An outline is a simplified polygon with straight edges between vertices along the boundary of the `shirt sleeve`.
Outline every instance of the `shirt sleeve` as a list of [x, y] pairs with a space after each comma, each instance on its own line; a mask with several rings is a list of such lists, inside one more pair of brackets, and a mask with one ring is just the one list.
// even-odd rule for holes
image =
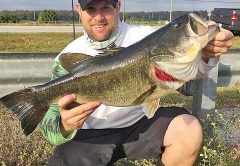
[[[50, 107], [49, 109], [42, 120], [39, 125], [40, 130], [43, 136], [52, 144], [57, 145], [65, 143], [70, 140], [75, 136], [76, 132], [77, 131], [73, 131], [71, 134], [70, 133], [66, 139], [61, 133], [59, 125], [60, 121], [60, 115], [59, 108], [57, 103], [53, 103]], [[53, 66], [52, 79], [56, 79], [56, 78], [64, 75], [68, 73], [60, 64], [56, 59]]]
[[199, 55], [200, 60], [199, 60], [197, 77], [195, 78], [200, 78], [204, 76], [213, 68], [219, 63], [219, 57], [211, 58], [209, 58], [208, 63], [204, 62], [202, 59], [202, 52], [200, 52]]

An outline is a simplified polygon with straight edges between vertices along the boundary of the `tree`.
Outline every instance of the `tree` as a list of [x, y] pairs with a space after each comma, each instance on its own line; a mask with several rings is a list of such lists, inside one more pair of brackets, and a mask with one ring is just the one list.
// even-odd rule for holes
[[56, 23], [57, 19], [57, 15], [55, 11], [53, 10], [46, 10], [42, 11], [39, 15], [38, 20], [40, 23]]
[[2, 14], [0, 16], [0, 23], [19, 23], [20, 20], [16, 15]]
[[9, 21], [9, 17], [6, 15], [0, 15], [0, 23], [8, 23]]
[[10, 18], [10, 22], [15, 23], [19, 23], [20, 19], [15, 15], [13, 15], [8, 18]]

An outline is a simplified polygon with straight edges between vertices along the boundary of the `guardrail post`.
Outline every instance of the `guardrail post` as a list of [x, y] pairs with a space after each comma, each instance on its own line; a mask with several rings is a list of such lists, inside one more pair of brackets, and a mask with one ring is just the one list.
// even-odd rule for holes
[[[207, 117], [210, 116], [212, 120], [213, 120], [215, 108], [215, 103], [217, 87], [218, 71], [218, 66], [217, 66], [214, 68], [209, 72], [208, 77], [203, 78], [198, 80], [194, 80], [192, 89], [193, 93], [193, 106], [192, 104], [193, 111], [193, 115], [194, 115], [199, 118], [202, 123], [203, 127], [206, 129], [211, 129], [211, 123]], [[209, 136], [213, 136], [213, 131], [209, 131]]]

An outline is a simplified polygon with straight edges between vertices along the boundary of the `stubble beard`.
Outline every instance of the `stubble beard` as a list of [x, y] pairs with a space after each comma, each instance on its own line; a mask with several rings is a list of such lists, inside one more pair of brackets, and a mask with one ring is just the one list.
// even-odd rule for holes
[[115, 31], [117, 27], [115, 26], [109, 29], [105, 29], [107, 30], [103, 33], [105, 34], [102, 34], [98, 35], [97, 32], [92, 32], [94, 31], [87, 32], [88, 36], [92, 39], [99, 42], [105, 41], [109, 39], [110, 39], [110, 38]]
[[95, 32], [91, 29], [86, 30], [87, 33], [90, 38], [96, 41], [100, 42], [105, 41], [111, 38], [112, 34], [116, 31], [118, 24], [118, 20], [117, 22], [118, 18], [115, 23], [116, 24], [112, 24], [112, 26], [105, 22], [101, 22], [93, 24], [96, 25], [106, 24], [105, 27], [106, 25], [105, 29], [106, 27], [104, 34], [99, 34], [101, 35], [96, 34], [99, 32]]

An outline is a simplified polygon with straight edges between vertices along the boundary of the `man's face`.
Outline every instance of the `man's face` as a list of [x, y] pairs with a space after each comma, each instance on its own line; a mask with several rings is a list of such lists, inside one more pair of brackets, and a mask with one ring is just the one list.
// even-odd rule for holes
[[103, 41], [109, 39], [109, 38], [116, 29], [117, 27], [119, 17], [120, 7], [120, 2], [117, 3], [116, 8], [113, 7], [108, 1], [104, 0], [95, 0], [88, 4], [85, 10], [82, 10], [79, 4], [77, 4], [77, 8], [80, 15], [83, 26], [88, 35], [93, 39], [97, 41]]

